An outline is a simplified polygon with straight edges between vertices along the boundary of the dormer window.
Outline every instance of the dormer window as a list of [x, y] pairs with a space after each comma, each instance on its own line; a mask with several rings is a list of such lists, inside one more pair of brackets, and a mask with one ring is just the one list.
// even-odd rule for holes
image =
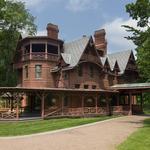
[[40, 43], [35, 43], [33, 44], [32, 45], [32, 52], [45, 52], [45, 44], [40, 44], [42, 43], [38, 44]]

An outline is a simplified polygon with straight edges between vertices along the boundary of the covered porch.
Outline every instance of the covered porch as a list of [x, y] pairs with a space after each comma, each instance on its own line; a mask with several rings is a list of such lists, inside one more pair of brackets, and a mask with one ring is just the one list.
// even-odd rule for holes
[[[142, 113], [143, 105], [143, 99], [142, 92], [149, 92], [150, 87], [148, 83], [148, 85], [143, 85], [139, 87], [135, 86], [128, 85], [127, 84], [125, 88], [122, 84], [113, 86], [112, 86], [110, 90], [94, 89], [76, 89], [54, 88], [34, 88], [12, 87], [0, 87], [0, 103], [1, 101], [0, 110], [0, 120], [6, 120], [4, 119], [12, 120], [18, 120], [22, 118], [27, 118], [38, 117], [42, 118], [59, 117], [77, 117], [75, 116], [82, 117], [90, 116], [107, 115], [112, 115], [112, 114], [116, 115], [120, 114], [129, 115], [140, 113]], [[140, 106], [137, 102], [137, 97], [140, 102]]]
[[134, 83], [130, 84], [118, 84], [111, 87], [114, 91], [115, 90], [119, 91], [119, 101], [120, 105], [127, 106], [128, 106], [129, 111], [129, 115], [135, 114], [139, 114], [143, 113], [143, 104], [144, 102], [143, 97], [143, 93], [147, 93], [150, 92], [150, 83]]

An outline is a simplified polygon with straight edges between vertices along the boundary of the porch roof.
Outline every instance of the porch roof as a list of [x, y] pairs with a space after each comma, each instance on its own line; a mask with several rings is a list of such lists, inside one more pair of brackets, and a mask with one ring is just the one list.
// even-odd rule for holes
[[101, 92], [108, 93], [117, 93], [118, 91], [111, 89], [112, 90], [98, 89], [76, 89], [60, 88], [42, 88], [38, 87], [40, 88], [34, 87], [31, 88], [27, 87], [0, 87], [0, 92], [63, 92], [61, 93], [66, 92], [79, 92], [88, 93], [86, 92], [95, 93]]
[[111, 89], [120, 90], [150, 90], [150, 83], [133, 83], [131, 84], [118, 84], [111, 86]]

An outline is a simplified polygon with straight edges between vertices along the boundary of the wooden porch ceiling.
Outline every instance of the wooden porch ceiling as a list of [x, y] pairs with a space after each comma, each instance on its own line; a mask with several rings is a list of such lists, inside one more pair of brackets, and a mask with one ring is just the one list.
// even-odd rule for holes
[[112, 89], [119, 91], [123, 91], [128, 92], [130, 91], [135, 93], [142, 92], [150, 92], [150, 83], [133, 83], [131, 84], [118, 84], [111, 86], [111, 90]]

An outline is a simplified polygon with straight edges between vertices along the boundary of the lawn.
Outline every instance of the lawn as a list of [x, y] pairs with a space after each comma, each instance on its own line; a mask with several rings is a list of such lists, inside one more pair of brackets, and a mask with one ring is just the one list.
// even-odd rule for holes
[[55, 130], [60, 129], [77, 126], [80, 125], [91, 123], [108, 119], [115, 117], [113, 116], [102, 116], [102, 117], [84, 118], [69, 118], [57, 119], [43, 120], [29, 121], [11, 122], [0, 122], [0, 136], [11, 136], [26, 135], [43, 132]]
[[148, 120], [147, 118], [144, 122], [144, 126], [138, 130], [138, 131], [134, 133], [130, 136], [129, 137], [127, 140], [120, 145], [118, 146], [118, 150], [149, 150], [150, 148], [150, 117]]
[[148, 105], [144, 105], [143, 109], [145, 114], [149, 114], [150, 116], [150, 104]]

